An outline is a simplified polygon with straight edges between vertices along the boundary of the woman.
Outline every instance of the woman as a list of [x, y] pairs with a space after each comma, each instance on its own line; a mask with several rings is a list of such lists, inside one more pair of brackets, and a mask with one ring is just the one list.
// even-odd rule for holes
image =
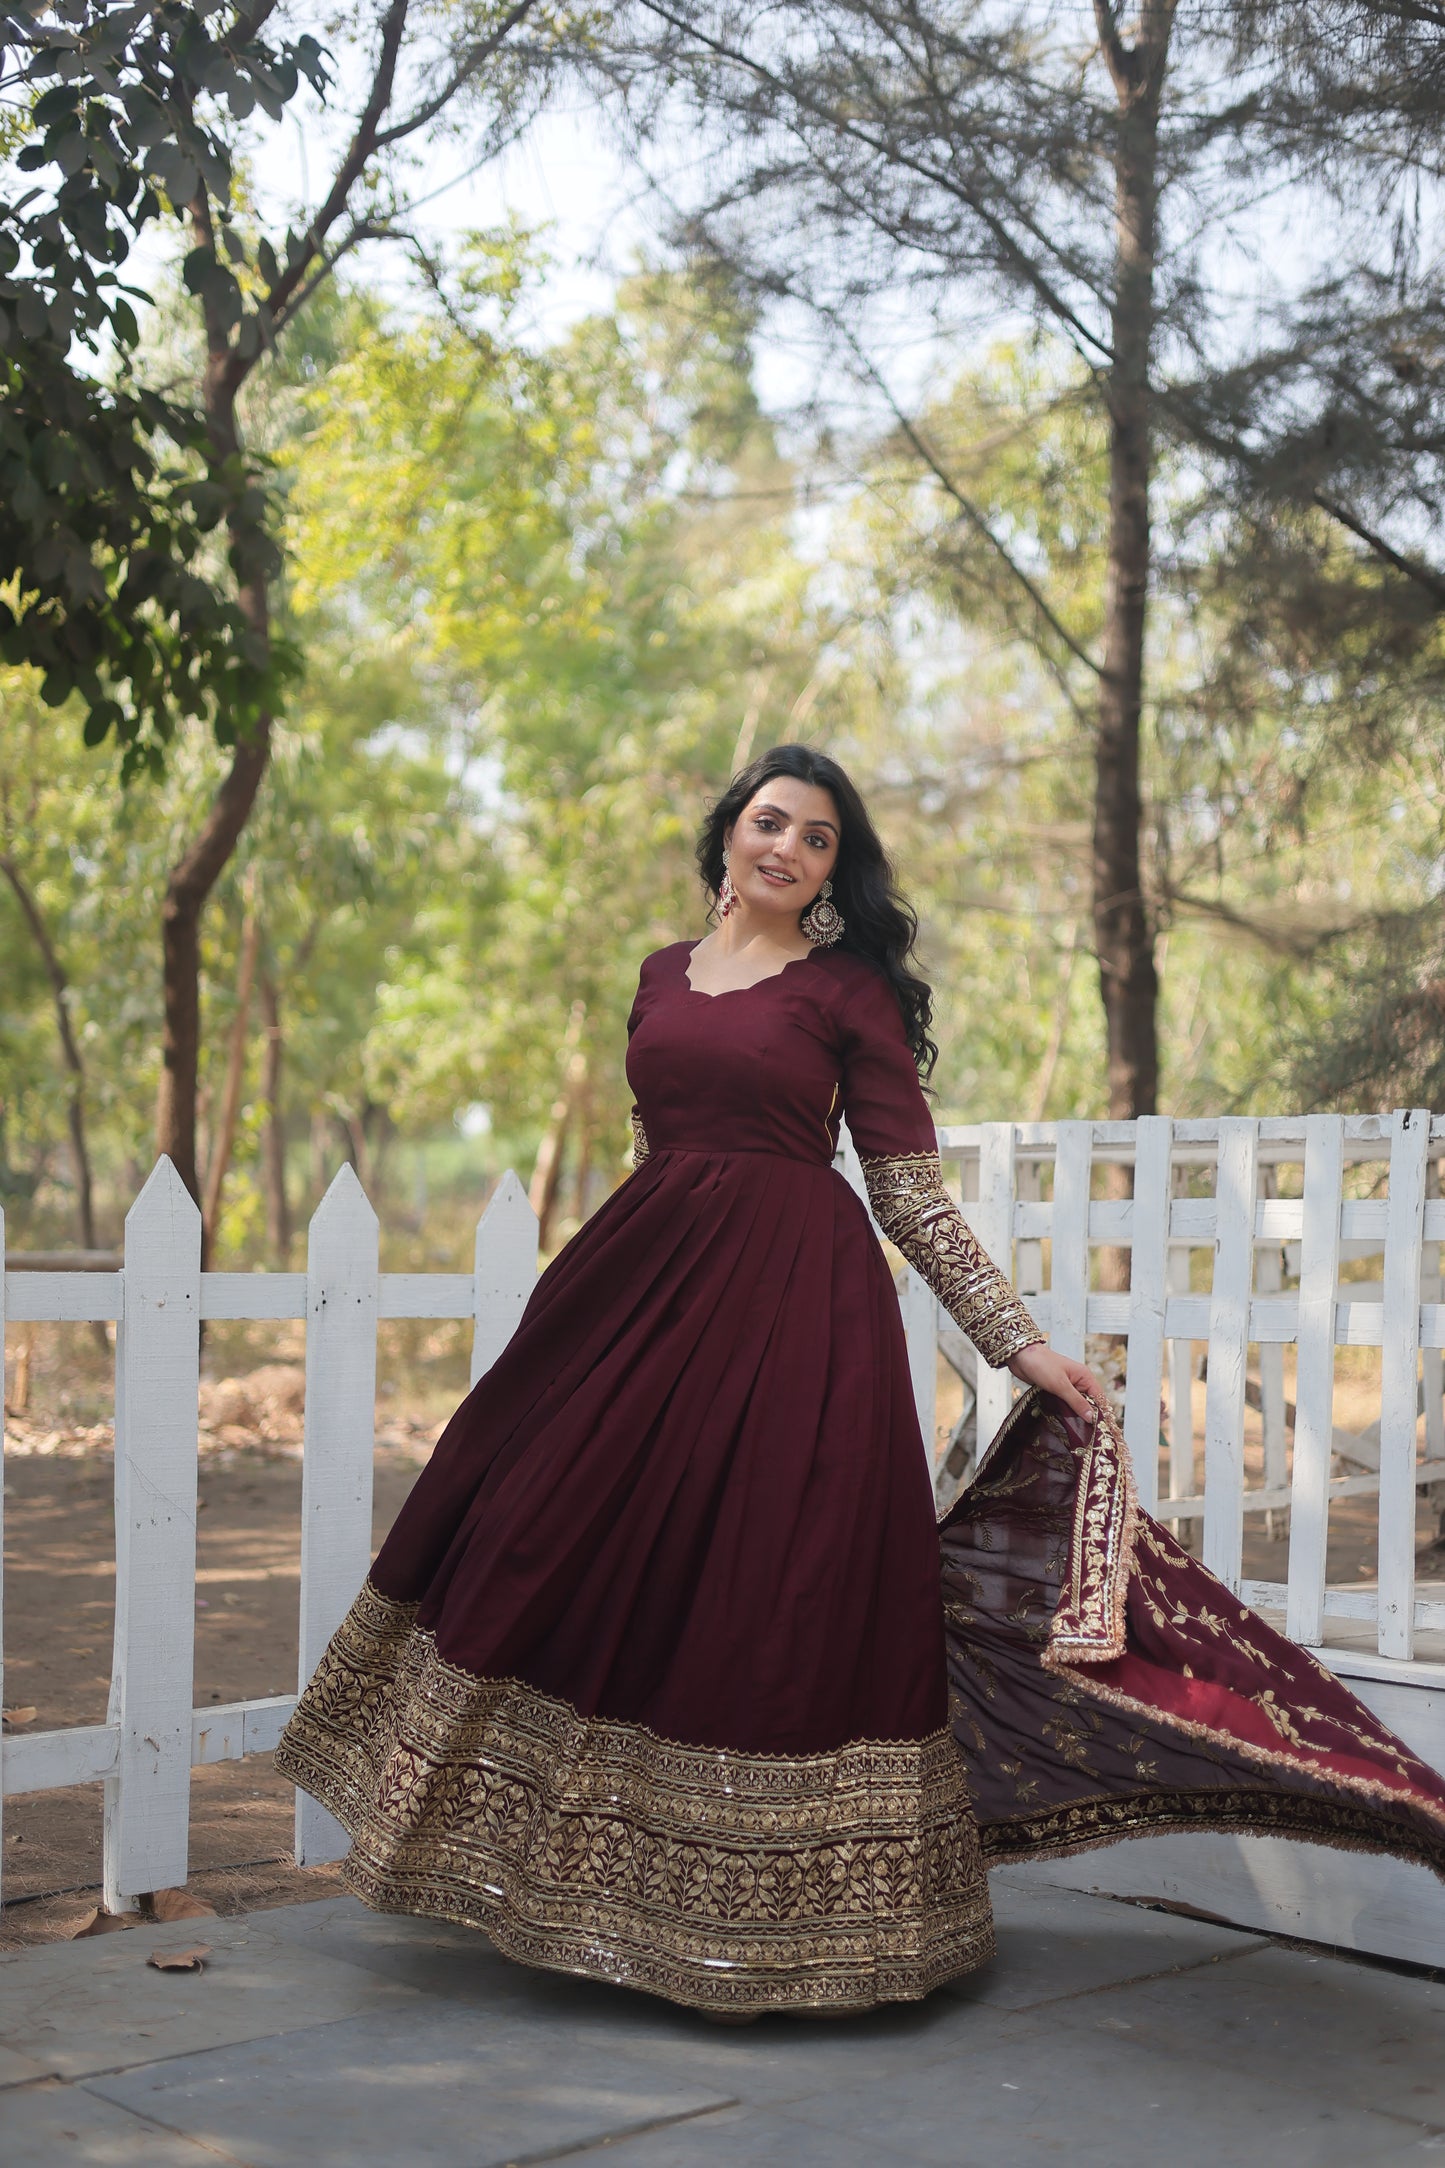
[[[646, 959], [629, 1023], [635, 1171], [542, 1275], [511, 1344], [453, 1417], [282, 1737], [277, 1765], [336, 1814], [353, 1840], [344, 1878], [369, 1905], [476, 1923], [517, 1959], [642, 1988], [736, 2021], [773, 2009], [840, 2013], [923, 1995], [993, 1952], [985, 1867], [1167, 1826], [1265, 1828], [1394, 1850], [1445, 1868], [1445, 1786], [1304, 1655], [1250, 1616], [1136, 1508], [1121, 1444], [1088, 1369], [1052, 1352], [945, 1192], [920, 1077], [932, 1063], [929, 990], [906, 964], [914, 929], [858, 792], [831, 758], [793, 745], [766, 754], [738, 776], [705, 823], [697, 854], [717, 925]], [[867, 1212], [831, 1164], [846, 1116], [876, 1219], [981, 1350], [1030, 1387], [942, 1534], [942, 1561], [895, 1291]]]

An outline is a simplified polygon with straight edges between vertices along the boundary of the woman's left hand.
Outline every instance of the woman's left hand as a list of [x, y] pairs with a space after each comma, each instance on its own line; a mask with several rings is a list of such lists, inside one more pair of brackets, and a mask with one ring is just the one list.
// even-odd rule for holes
[[1021, 1349], [1007, 1364], [1008, 1370], [1025, 1384], [1038, 1387], [1058, 1397], [1075, 1413], [1091, 1417], [1097, 1409], [1108, 1410], [1109, 1404], [1104, 1386], [1084, 1363], [1056, 1353], [1040, 1340]]

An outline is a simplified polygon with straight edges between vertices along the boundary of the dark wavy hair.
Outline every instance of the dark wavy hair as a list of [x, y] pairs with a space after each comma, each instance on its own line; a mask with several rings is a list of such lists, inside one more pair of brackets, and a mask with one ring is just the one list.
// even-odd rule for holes
[[872, 961], [887, 977], [900, 1006], [908, 1042], [922, 1078], [929, 1077], [939, 1053], [931, 1037], [932, 987], [910, 965], [918, 918], [897, 890], [892, 866], [858, 790], [840, 764], [829, 756], [801, 744], [786, 744], [763, 753], [737, 774], [708, 812], [696, 844], [697, 865], [714, 911], [724, 872], [724, 837], [747, 805], [773, 779], [784, 776], [829, 792], [838, 810], [841, 833], [837, 858], [832, 874], [833, 898], [846, 924], [839, 947]]

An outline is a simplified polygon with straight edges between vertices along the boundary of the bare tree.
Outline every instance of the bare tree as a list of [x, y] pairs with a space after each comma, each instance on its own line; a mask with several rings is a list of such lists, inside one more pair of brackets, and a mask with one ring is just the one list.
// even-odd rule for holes
[[[1161, 891], [1147, 864], [1142, 748], [1149, 707], [1149, 607], [1159, 577], [1153, 498], [1160, 452], [1183, 450], [1230, 494], [1265, 486], [1256, 453], [1262, 379], [1239, 359], [1226, 298], [1211, 291], [1209, 248], [1241, 242], [1252, 203], [1270, 187], [1314, 186], [1324, 163], [1321, 131], [1304, 129], [1302, 95], [1286, 104], [1281, 55], [1258, 8], [1206, 9], [1187, 0], [942, 5], [942, 0], [801, 0], [742, 16], [733, 8], [632, 0], [607, 54], [639, 151], [674, 205], [678, 241], [724, 257], [762, 293], [805, 306], [829, 331], [832, 348], [886, 395], [894, 426], [1017, 596], [1019, 622], [1067, 678], [1093, 735], [1092, 922], [1107, 1040], [1109, 1113], [1120, 1118], [1154, 1111], [1158, 1090], [1156, 930]], [[919, 422], [917, 402], [888, 390], [884, 354], [905, 310], [914, 337], [927, 332], [943, 355], [975, 343], [986, 322], [1037, 323], [1073, 350], [1108, 446], [1105, 609], [1097, 643], [1048, 592], [1048, 581], [969, 494], [964, 477]], [[706, 152], [666, 164], [680, 112], [704, 132]], [[1305, 329], [1286, 310], [1265, 341], [1301, 359]], [[1277, 7], [1297, 43], [1304, 9]]]

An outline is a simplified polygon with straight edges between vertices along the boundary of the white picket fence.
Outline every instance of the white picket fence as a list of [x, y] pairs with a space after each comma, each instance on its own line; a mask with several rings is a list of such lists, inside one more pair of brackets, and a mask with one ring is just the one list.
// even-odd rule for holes
[[[940, 1146], [979, 1238], [1014, 1278], [1056, 1348], [1082, 1355], [1087, 1334], [1116, 1334], [1128, 1345], [1124, 1424], [1145, 1502], [1176, 1522], [1202, 1520], [1205, 1563], [1332, 1664], [1420, 1753], [1445, 1768], [1445, 1667], [1426, 1646], [1445, 1625], [1445, 1602], [1415, 1588], [1416, 1492], [1445, 1477], [1441, 1366], [1445, 1321], [1439, 1274], [1445, 1215], [1436, 1173], [1445, 1151], [1445, 1121], [1408, 1111], [1393, 1116], [968, 1126], [941, 1130]], [[272, 1748], [295, 1701], [288, 1695], [196, 1710], [192, 1696], [200, 1319], [306, 1320], [299, 1675], [304, 1683], [369, 1566], [377, 1320], [472, 1318], [474, 1380], [506, 1345], [536, 1274], [536, 1221], [514, 1176], [505, 1176], [478, 1226], [473, 1274], [381, 1274], [376, 1216], [350, 1169], [338, 1175], [311, 1224], [305, 1274], [201, 1273], [198, 1213], [165, 1160], [131, 1208], [121, 1272], [8, 1272], [0, 1283], [9, 1320], [116, 1320], [116, 1628], [110, 1704], [105, 1724], [7, 1737], [0, 1746], [0, 1795], [15, 1795], [104, 1780], [104, 1900], [113, 1910], [186, 1879], [190, 1768]], [[1336, 1881], [1322, 1897], [1281, 1900], [1268, 1874], [1246, 1896], [1216, 1860], [1203, 1897], [1167, 1854], [1163, 1890], [1261, 1924], [1419, 1957], [1421, 1932], [1445, 1962], [1445, 1918], [1422, 1931], [1415, 1887], [1395, 1881], [1341, 1918], [1337, 1891], [1378, 1864], [1331, 1862]], [[986, 1441], [1008, 1408], [1013, 1381], [980, 1365], [912, 1273], [901, 1290], [924, 1440], [934, 1440], [940, 1351], [976, 1392], [978, 1437]], [[1331, 1498], [1378, 1493], [1379, 1587], [1328, 1588], [1325, 1539]], [[1342, 1345], [1381, 1347], [1379, 1436], [1345, 1437], [1334, 1425], [1334, 1348]], [[1244, 1515], [1289, 1510], [1288, 1570], [1284, 1582], [1241, 1582]], [[1264, 1430], [1264, 1485], [1246, 1489], [1243, 1439], [1249, 1349], [1256, 1349]], [[345, 1841], [329, 1815], [299, 1799], [296, 1855], [303, 1864], [340, 1856]], [[1195, 1345], [1208, 1350], [1202, 1485], [1196, 1483], [1188, 1366]], [[1130, 1249], [1130, 1289], [1114, 1294], [1092, 1286], [1091, 1251], [1102, 1244]], [[1287, 1434], [1280, 1358], [1287, 1343], [1299, 1347], [1293, 1448]], [[1133, 1197], [1093, 1197], [1095, 1167], [1129, 1167]], [[1174, 1390], [1162, 1498], [1160, 1405], [1167, 1365]], [[1377, 1253], [1379, 1281], [1340, 1280], [1340, 1265]], [[1130, 1857], [1180, 1841], [1206, 1860], [1205, 1837], [1125, 1846]], [[1209, 1252], [1208, 1292], [1191, 1290], [1191, 1257]], [[1379, 1195], [1353, 1196], [1372, 1170]], [[1358, 1473], [1333, 1472], [1346, 1448]], [[1416, 1443], [1423, 1398], [1426, 1450]]]
[[[1326, 1620], [1373, 1624], [1380, 1669], [1413, 1664], [1417, 1633], [1445, 1630], [1445, 1600], [1416, 1593], [1416, 1492], [1445, 1480], [1440, 1244], [1445, 1240], [1445, 1199], [1438, 1195], [1445, 1122], [1417, 1109], [1386, 1116], [986, 1125], [941, 1130], [942, 1156], [959, 1169], [965, 1212], [991, 1255], [1011, 1259], [1015, 1282], [1057, 1350], [1083, 1357], [1086, 1334], [1117, 1335], [1128, 1348], [1123, 1425], [1144, 1504], [1169, 1522], [1203, 1520], [1203, 1562], [1255, 1607], [1284, 1609], [1290, 1636], [1311, 1647], [1327, 1641]], [[1378, 1588], [1327, 1586], [1326, 1537], [1331, 1498], [1378, 1496]], [[1381, 1348], [1379, 1423], [1357, 1437], [1335, 1424], [1335, 1347]], [[1283, 1583], [1242, 1578], [1244, 1514], [1289, 1511], [1288, 1569]], [[1261, 1377], [1264, 1483], [1246, 1489], [1244, 1441], [1250, 1347]], [[1006, 1372], [977, 1374], [978, 1436], [992, 1436], [1014, 1390]], [[1115, 1294], [1092, 1287], [1091, 1251], [1106, 1244], [1130, 1249], [1129, 1291]], [[1193, 1347], [1207, 1351], [1202, 1490], [1197, 1488], [1190, 1379]], [[1096, 1168], [1129, 1168], [1132, 1198], [1093, 1197]], [[1297, 1346], [1293, 1450], [1289, 1446], [1281, 1355]], [[1378, 1254], [1378, 1280], [1341, 1279], [1340, 1267]], [[1351, 1197], [1347, 1169], [1365, 1170], [1384, 1195]], [[1208, 1252], [1208, 1291], [1191, 1292], [1192, 1257]], [[1206, 1169], [1213, 1195], [1181, 1196], [1182, 1180]], [[1161, 1403], [1166, 1366], [1170, 1373], [1170, 1432], [1162, 1437]], [[1272, 1194], [1292, 1167], [1299, 1196]], [[1336, 1456], [1364, 1465], [1355, 1475], [1331, 1472]], [[956, 1339], [940, 1319], [941, 1345], [957, 1361]], [[1423, 1407], [1424, 1453], [1416, 1443]]]
[[[1445, 1479], [1445, 1408], [1442, 1397], [1445, 1118], [1407, 1109], [1381, 1116], [969, 1125], [940, 1130], [940, 1151], [957, 1173], [965, 1210], [985, 1247], [1003, 1262], [1056, 1349], [1083, 1356], [1086, 1334], [1117, 1335], [1128, 1348], [1123, 1422], [1144, 1503], [1168, 1522], [1203, 1522], [1203, 1562], [1320, 1658], [1432, 1765], [1445, 1770], [1445, 1580], [1416, 1589], [1417, 1496]], [[1067, 1885], [1184, 1903], [1247, 1924], [1435, 1965], [1445, 1964], [1445, 1893], [1426, 1870], [1284, 1842], [1205, 1835], [1146, 1839], [1030, 1872]], [[932, 1328], [947, 1359], [977, 1386], [977, 1436], [986, 1442], [1009, 1407], [1011, 1380], [976, 1366], [920, 1284], [908, 1285], [903, 1306], [919, 1351]], [[1325, 1564], [1331, 1500], [1373, 1496], [1377, 1523], [1377, 1585], [1329, 1586]], [[1335, 1348], [1379, 1348], [1378, 1422], [1354, 1435], [1335, 1424]], [[1242, 1577], [1245, 1515], [1288, 1513], [1287, 1569], [1283, 1581]], [[1263, 1431], [1263, 1480], [1247, 1486], [1244, 1439], [1251, 1350]], [[1130, 1249], [1128, 1292], [1096, 1287], [1090, 1252], [1114, 1244]], [[1200, 1484], [1190, 1385], [1194, 1350], [1207, 1356]], [[1096, 1168], [1128, 1168], [1129, 1184], [1132, 1197], [1094, 1196]], [[1286, 1419], [1282, 1355], [1297, 1347], [1293, 1442]], [[1170, 1379], [1168, 1435], [1160, 1436], [1165, 1373]]]
[[[272, 1749], [296, 1701], [293, 1694], [193, 1708], [200, 1320], [306, 1321], [299, 1669], [304, 1684], [370, 1567], [377, 1324], [382, 1319], [472, 1319], [472, 1382], [495, 1360], [511, 1336], [536, 1275], [537, 1221], [514, 1174], [503, 1176], [477, 1228], [473, 1274], [382, 1274], [377, 1218], [352, 1170], [342, 1168], [310, 1224], [305, 1274], [201, 1273], [199, 1212], [168, 1161], [161, 1159], [126, 1219], [123, 1269], [117, 1272], [4, 1272], [3, 1322], [112, 1320], [116, 1321], [115, 1480], [116, 1582], [112, 1684], [105, 1724], [5, 1737], [0, 1743], [0, 1798], [103, 1780], [103, 1901], [112, 1911], [133, 1908], [138, 1895], [186, 1882], [191, 1768]], [[346, 1840], [325, 1810], [298, 1794], [295, 1849], [301, 1865], [342, 1856]]]

